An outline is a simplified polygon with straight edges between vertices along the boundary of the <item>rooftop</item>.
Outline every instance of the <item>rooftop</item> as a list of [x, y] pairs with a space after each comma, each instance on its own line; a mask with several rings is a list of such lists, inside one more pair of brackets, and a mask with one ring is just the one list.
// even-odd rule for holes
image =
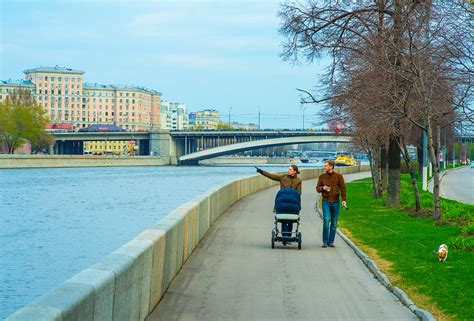
[[48, 66], [41, 66], [36, 68], [25, 70], [24, 73], [27, 74], [37, 72], [49, 72], [53, 73], [57, 72], [62, 73], [81, 74], [84, 74], [85, 72], [80, 70], [76, 70], [69, 68], [65, 67], [61, 67], [56, 65], [57, 66], [52, 67]]
[[137, 86], [123, 85], [117, 84], [119, 85], [113, 85], [111, 84], [107, 85], [95, 83], [87, 83], [87, 82], [83, 84], [83, 88], [86, 89], [103, 89], [122, 90], [126, 90], [141, 91], [149, 93], [161, 95], [161, 93], [154, 90], [151, 90], [144, 87]]
[[10, 79], [6, 80], [0, 80], [0, 85], [11, 85], [28, 86], [33, 86], [33, 84], [31, 81], [27, 80], [19, 79], [21, 80], [15, 80]]

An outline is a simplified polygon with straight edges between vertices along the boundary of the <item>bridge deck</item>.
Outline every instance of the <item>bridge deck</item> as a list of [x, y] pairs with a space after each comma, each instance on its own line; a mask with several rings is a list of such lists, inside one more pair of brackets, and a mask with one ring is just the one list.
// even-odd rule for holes
[[[336, 248], [321, 249], [321, 219], [314, 213], [315, 180], [304, 182], [301, 224], [304, 248], [300, 251], [294, 246], [270, 248], [270, 235], [273, 223], [272, 208], [276, 187], [249, 196], [235, 205], [214, 224], [174, 280], [160, 303], [146, 320], [150, 321], [165, 320], [349, 320], [418, 320], [415, 316], [378, 282], [340, 238], [336, 239]], [[346, 180], [353, 179], [365, 174], [346, 175]]]

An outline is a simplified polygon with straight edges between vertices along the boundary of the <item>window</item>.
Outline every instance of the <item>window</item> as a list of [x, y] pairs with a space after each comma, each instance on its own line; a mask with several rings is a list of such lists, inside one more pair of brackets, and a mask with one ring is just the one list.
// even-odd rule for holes
[[62, 81], [62, 77], [58, 77], [58, 82], [61, 82]]
[[69, 82], [69, 77], [65, 77], [65, 82]]
[[55, 81], [55, 77], [51, 77], [51, 80], [52, 82]]

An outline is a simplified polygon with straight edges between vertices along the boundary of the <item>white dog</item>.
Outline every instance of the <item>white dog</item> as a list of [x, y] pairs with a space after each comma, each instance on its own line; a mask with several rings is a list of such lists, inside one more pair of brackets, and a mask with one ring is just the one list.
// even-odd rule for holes
[[447, 259], [448, 255], [448, 248], [446, 244], [441, 244], [437, 252], [437, 255], [440, 262], [442, 261], [443, 262]]

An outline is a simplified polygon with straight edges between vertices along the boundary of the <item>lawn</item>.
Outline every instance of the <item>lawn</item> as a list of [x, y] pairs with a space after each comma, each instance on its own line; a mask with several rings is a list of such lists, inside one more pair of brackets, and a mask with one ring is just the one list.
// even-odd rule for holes
[[[474, 206], [443, 199], [441, 205], [443, 216], [442, 223], [436, 225], [429, 213], [432, 206], [432, 195], [427, 192], [421, 192], [421, 203], [425, 208], [421, 216], [413, 215], [413, 192], [407, 175], [402, 175], [401, 207], [384, 207], [384, 199], [376, 200], [372, 197], [371, 179], [364, 179], [347, 184], [348, 203], [350, 210], [340, 214], [340, 228], [364, 251], [376, 261], [383, 272], [387, 274], [393, 284], [405, 290], [418, 306], [428, 310], [441, 320], [474, 320], [474, 252], [472, 246], [473, 232]], [[445, 263], [438, 262], [435, 252], [443, 242], [449, 245], [449, 256]]]

